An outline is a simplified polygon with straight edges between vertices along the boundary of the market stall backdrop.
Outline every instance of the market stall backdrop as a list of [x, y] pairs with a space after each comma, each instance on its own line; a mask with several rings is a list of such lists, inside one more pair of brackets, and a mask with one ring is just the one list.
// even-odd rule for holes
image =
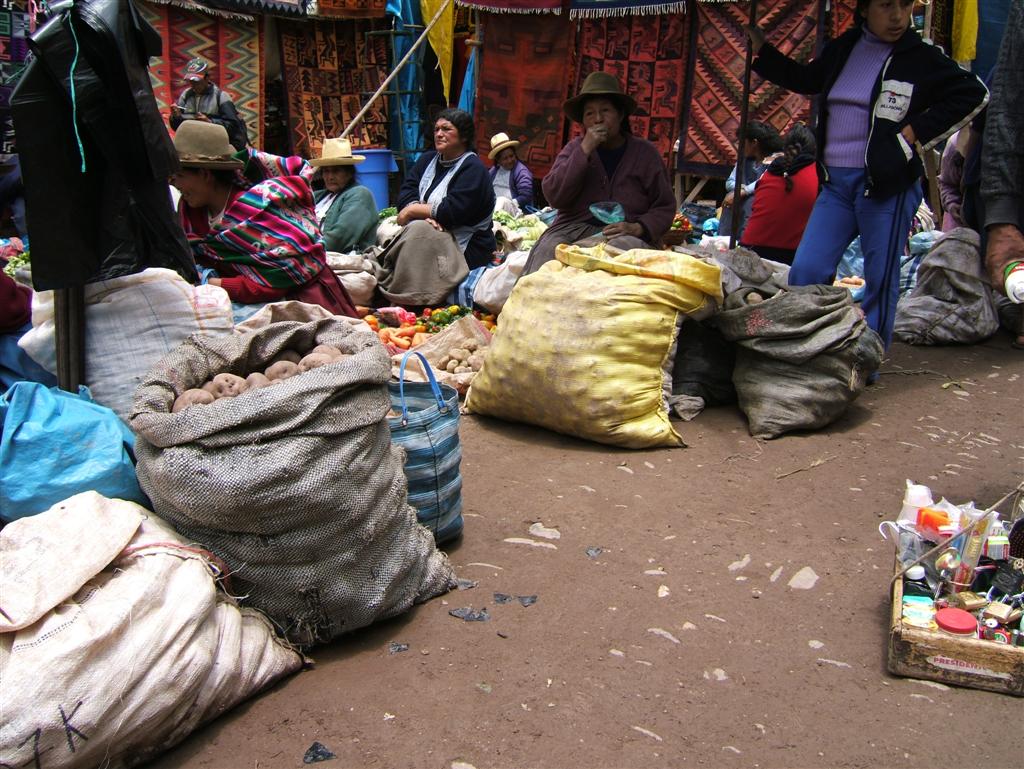
[[[748, 41], [742, 27], [749, 19], [749, 4], [713, 4], [699, 3], [693, 11], [696, 21], [691, 29], [686, 90], [683, 101], [689, 108], [683, 110], [680, 135], [685, 137], [676, 167], [683, 173], [726, 177], [735, 161], [735, 147], [743, 95], [743, 75]], [[779, 0], [763, 10], [760, 20], [769, 40], [785, 53], [803, 61], [811, 56], [819, 36], [819, 21], [825, 0]], [[797, 120], [808, 120], [811, 102], [805, 97], [770, 84], [752, 74], [749, 119], [769, 123], [781, 132]]]
[[0, 152], [7, 153], [13, 152], [13, 125], [10, 109], [10, 99], [13, 88], [13, 84], [23, 67], [29, 52], [27, 41], [29, 22], [27, 0], [5, 0], [0, 8]]
[[[325, 137], [339, 136], [364, 104], [365, 96], [374, 93], [389, 73], [388, 43], [385, 36], [367, 36], [368, 32], [388, 29], [388, 23], [383, 19], [356, 18], [341, 20], [281, 20], [278, 25], [293, 152], [304, 157], [318, 157]], [[386, 100], [378, 100], [350, 135], [353, 146], [388, 147], [388, 104]]]
[[212, 78], [231, 98], [247, 125], [250, 143], [262, 147], [263, 121], [264, 71], [262, 24], [254, 17], [234, 12], [204, 8], [194, 4], [195, 9], [143, 0], [136, 5], [145, 19], [160, 33], [162, 41], [162, 56], [150, 60], [150, 74], [160, 111], [166, 117], [185, 85], [181, 73], [190, 59], [200, 57], [213, 64]]
[[[569, 64], [573, 57], [575, 24], [563, 15], [538, 16], [530, 14], [500, 15], [485, 13], [481, 15], [484, 37], [476, 99], [477, 149], [484, 157], [489, 150], [489, 137], [501, 131], [520, 141], [519, 156], [537, 177], [546, 174], [563, 144], [563, 118], [561, 107], [567, 95], [572, 74]], [[524, 78], [524, 62], [529, 62], [530, 74]]]

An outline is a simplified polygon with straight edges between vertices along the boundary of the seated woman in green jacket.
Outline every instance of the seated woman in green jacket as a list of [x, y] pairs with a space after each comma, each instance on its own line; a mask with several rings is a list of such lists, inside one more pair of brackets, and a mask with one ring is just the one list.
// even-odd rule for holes
[[322, 177], [326, 189], [314, 192], [315, 210], [327, 251], [345, 253], [364, 250], [375, 245], [378, 220], [378, 211], [371, 191], [356, 181], [355, 166], [365, 160], [365, 156], [352, 154], [350, 142], [344, 139], [328, 138], [324, 143], [321, 157], [309, 161]]

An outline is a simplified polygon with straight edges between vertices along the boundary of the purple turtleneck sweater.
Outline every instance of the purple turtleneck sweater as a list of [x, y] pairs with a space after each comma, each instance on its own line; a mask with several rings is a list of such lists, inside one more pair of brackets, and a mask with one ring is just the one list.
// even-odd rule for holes
[[865, 27], [862, 36], [854, 46], [847, 61], [827, 96], [828, 119], [826, 130], [827, 140], [823, 155], [824, 165], [834, 167], [863, 168], [865, 164], [865, 154], [870, 126], [870, 117], [872, 105], [872, 93], [882, 67], [893, 48], [893, 44], [880, 40]]

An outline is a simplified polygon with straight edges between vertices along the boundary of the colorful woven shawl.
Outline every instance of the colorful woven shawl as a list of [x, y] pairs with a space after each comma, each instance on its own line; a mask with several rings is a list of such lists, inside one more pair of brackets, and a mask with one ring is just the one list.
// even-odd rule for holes
[[229, 262], [238, 274], [262, 286], [280, 289], [287, 289], [307, 284], [322, 270], [325, 263], [325, 252], [321, 233], [316, 220], [311, 191], [306, 181], [299, 176], [283, 176], [268, 179], [245, 190], [230, 200], [219, 223], [213, 225], [207, 234], [201, 235], [194, 226], [196, 212], [205, 217], [205, 212], [187, 211], [184, 205], [182, 220], [186, 234], [197, 256], [213, 262]]

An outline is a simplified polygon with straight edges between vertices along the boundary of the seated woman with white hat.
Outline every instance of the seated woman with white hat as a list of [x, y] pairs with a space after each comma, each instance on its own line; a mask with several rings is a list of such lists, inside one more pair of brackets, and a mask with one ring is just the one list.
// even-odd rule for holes
[[365, 250], [375, 244], [378, 221], [378, 214], [375, 200], [371, 191], [357, 182], [355, 166], [365, 160], [365, 156], [352, 154], [351, 145], [348, 140], [337, 138], [327, 138], [324, 143], [321, 157], [309, 160], [310, 165], [318, 169], [326, 189], [314, 191], [316, 216], [321, 228], [325, 246], [327, 251], [343, 253]]
[[255, 304], [291, 299], [319, 305], [338, 315], [356, 316], [355, 306], [335, 275], [326, 265], [324, 244], [315, 215], [311, 190], [305, 178], [295, 175], [272, 176], [254, 182], [241, 173], [244, 163], [237, 158], [224, 127], [213, 123], [186, 120], [177, 129], [174, 140], [181, 167], [169, 180], [180, 191], [179, 212], [184, 230], [198, 265], [217, 271], [207, 282], [223, 287], [234, 303]]
[[525, 211], [528, 206], [533, 207], [533, 191], [534, 177], [528, 167], [519, 159], [515, 148], [519, 146], [521, 142], [511, 139], [506, 133], [502, 132], [494, 135], [490, 140], [491, 149], [487, 157], [495, 162], [489, 173], [497, 200], [496, 210], [503, 209], [503, 200], [514, 200], [521, 211]]
[[[593, 245], [602, 240], [622, 249], [656, 247], [670, 227], [675, 213], [676, 203], [662, 155], [650, 141], [631, 135], [629, 116], [637, 107], [635, 100], [624, 92], [613, 74], [597, 71], [587, 76], [578, 95], [566, 101], [562, 108], [567, 117], [582, 126], [583, 136], [571, 140], [560, 152], [542, 183], [543, 192], [549, 204], [558, 209], [557, 217], [533, 247], [522, 275], [530, 274], [555, 257], [555, 248], [562, 243]], [[594, 209], [609, 209], [618, 221], [599, 218]]]

